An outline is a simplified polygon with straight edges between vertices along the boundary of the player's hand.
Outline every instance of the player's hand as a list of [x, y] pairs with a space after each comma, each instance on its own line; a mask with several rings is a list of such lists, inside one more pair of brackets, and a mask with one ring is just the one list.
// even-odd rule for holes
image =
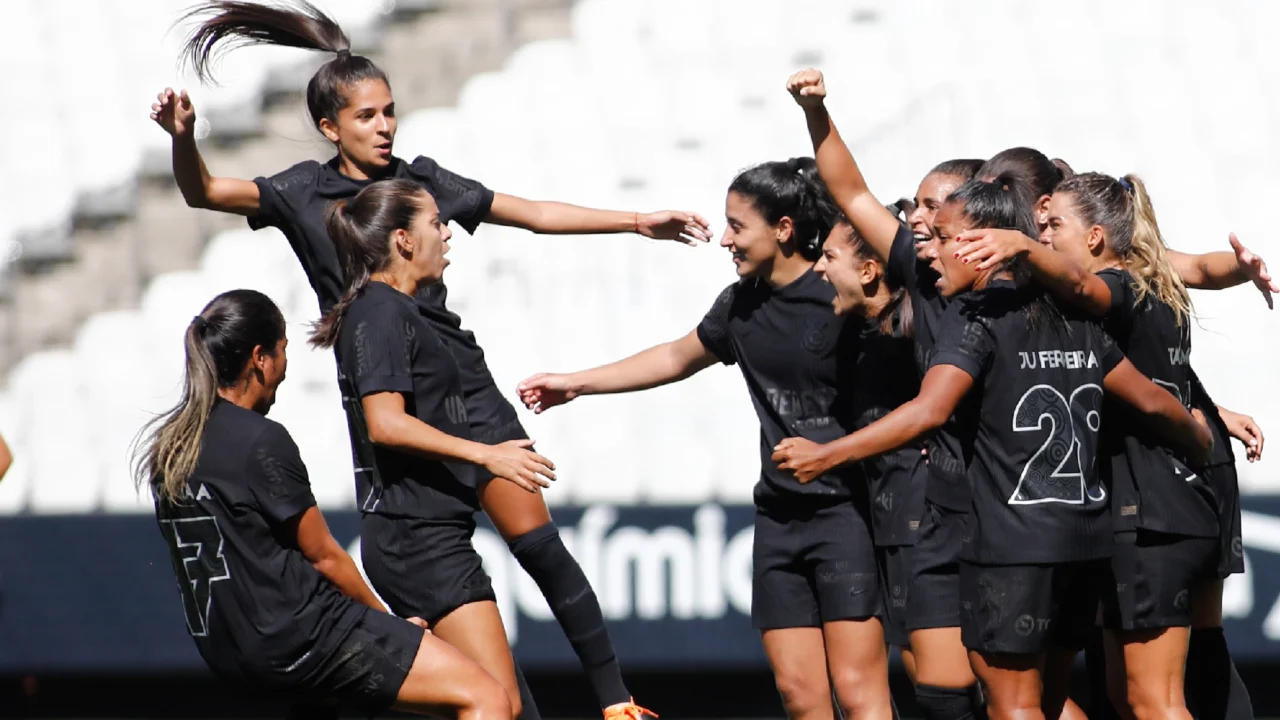
[[1244, 246], [1232, 232], [1229, 236], [1229, 241], [1236, 255], [1240, 268], [1259, 290], [1263, 295], [1269, 309], [1274, 309], [1273, 293], [1280, 294], [1280, 287], [1272, 278], [1263, 259]]
[[426, 631], [430, 630], [428, 623], [420, 617], [408, 617], [406, 621]]
[[167, 88], [157, 95], [157, 102], [151, 106], [150, 118], [173, 137], [183, 137], [188, 136], [193, 132], [196, 120], [195, 110], [186, 90], [182, 90], [180, 94], [176, 94], [172, 88]]
[[711, 240], [710, 226], [706, 219], [696, 213], [667, 210], [658, 212], [639, 214], [636, 219], [637, 228], [640, 234], [651, 239], [678, 241], [691, 246]]
[[517, 391], [522, 402], [537, 415], [550, 408], [570, 402], [581, 394], [581, 390], [572, 383], [568, 375], [540, 373], [532, 376], [518, 384]]
[[778, 464], [779, 469], [792, 471], [800, 483], [807, 484], [830, 470], [832, 466], [826, 450], [826, 446], [803, 438], [788, 437], [775, 446], [771, 460]]
[[963, 232], [955, 237], [958, 248], [954, 255], [976, 271], [984, 271], [1002, 264], [1012, 259], [1026, 255], [1037, 241], [1016, 230], [1000, 229], [976, 229]]
[[1248, 462], [1255, 462], [1261, 459], [1264, 442], [1264, 435], [1260, 427], [1252, 417], [1219, 407], [1219, 412], [1231, 436], [1242, 442], [1246, 449]]
[[489, 446], [483, 454], [480, 463], [494, 477], [509, 481], [532, 493], [536, 493], [539, 487], [550, 487], [551, 481], [555, 480], [554, 465], [550, 460], [531, 450], [535, 441], [528, 439], [520, 439]]
[[797, 72], [790, 76], [787, 82], [787, 88], [793, 98], [802, 108], [809, 109], [822, 107], [827, 93], [822, 72], [815, 69], [810, 68]]

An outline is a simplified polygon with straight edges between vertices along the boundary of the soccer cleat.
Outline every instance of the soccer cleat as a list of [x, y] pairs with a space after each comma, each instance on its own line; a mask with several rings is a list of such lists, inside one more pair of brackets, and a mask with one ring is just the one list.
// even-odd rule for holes
[[642, 720], [646, 717], [658, 718], [659, 716], [655, 713], [634, 703], [632, 700], [628, 702], [616, 704], [604, 709], [603, 714], [605, 720]]

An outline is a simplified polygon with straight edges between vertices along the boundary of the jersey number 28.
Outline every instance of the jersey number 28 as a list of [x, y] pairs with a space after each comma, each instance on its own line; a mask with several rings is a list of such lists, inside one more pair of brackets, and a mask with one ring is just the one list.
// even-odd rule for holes
[[1012, 428], [1016, 432], [1048, 432], [1048, 437], [1023, 468], [1017, 485], [1008, 502], [1012, 505], [1059, 503], [1083, 505], [1086, 500], [1096, 502], [1105, 499], [1106, 493], [1094, 469], [1101, 418], [1103, 389], [1095, 384], [1085, 384], [1076, 388], [1068, 398], [1051, 385], [1036, 385], [1025, 392], [1015, 407]]

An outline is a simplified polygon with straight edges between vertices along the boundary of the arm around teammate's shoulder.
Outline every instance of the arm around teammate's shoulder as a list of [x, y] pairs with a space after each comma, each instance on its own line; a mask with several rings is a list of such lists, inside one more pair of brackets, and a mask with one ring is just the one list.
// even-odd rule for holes
[[195, 109], [186, 91], [177, 94], [169, 87], [157, 95], [157, 102], [152, 105], [150, 118], [172, 136], [172, 162], [175, 181], [186, 203], [189, 207], [253, 216], [259, 212], [260, 195], [258, 186], [251, 180], [211, 176], [196, 145], [194, 129], [196, 120]]

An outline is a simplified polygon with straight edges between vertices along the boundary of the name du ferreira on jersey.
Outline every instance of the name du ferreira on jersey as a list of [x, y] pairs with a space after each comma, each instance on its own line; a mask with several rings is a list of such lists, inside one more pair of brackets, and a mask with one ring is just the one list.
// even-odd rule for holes
[[[1019, 370], [1047, 369], [1084, 369], [1097, 367], [1099, 363], [1095, 353], [1091, 351], [1082, 351], [1043, 350], [1039, 351], [1018, 351], [1020, 362]], [[1170, 364], [1177, 366], [1189, 364], [1189, 349], [1178, 347], [1168, 348]]]

